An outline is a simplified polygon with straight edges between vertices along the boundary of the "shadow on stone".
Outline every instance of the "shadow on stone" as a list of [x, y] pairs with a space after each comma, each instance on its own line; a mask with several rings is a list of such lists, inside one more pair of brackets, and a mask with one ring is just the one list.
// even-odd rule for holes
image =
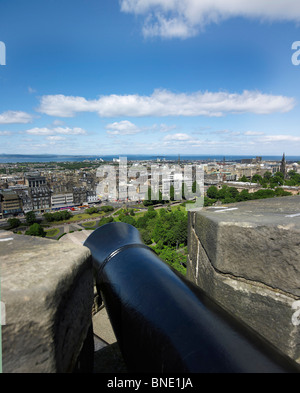
[[94, 353], [94, 373], [128, 373], [126, 366], [119, 348], [118, 343], [115, 343], [104, 347], [100, 349]]

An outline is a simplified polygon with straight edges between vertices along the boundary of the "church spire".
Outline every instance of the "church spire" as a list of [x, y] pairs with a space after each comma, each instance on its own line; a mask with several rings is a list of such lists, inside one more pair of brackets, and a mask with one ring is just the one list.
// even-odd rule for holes
[[283, 157], [282, 158], [280, 167], [280, 171], [284, 176], [285, 179], [286, 177], [286, 164], [285, 153], [283, 153]]

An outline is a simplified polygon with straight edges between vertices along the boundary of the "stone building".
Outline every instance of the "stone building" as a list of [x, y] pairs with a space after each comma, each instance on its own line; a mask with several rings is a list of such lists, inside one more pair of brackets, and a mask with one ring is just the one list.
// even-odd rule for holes
[[69, 207], [73, 207], [74, 205], [73, 198], [73, 194], [71, 193], [67, 193], [65, 194], [60, 194], [52, 195], [51, 198], [51, 208], [53, 209], [57, 209]]
[[73, 187], [73, 201], [75, 206], [78, 206], [87, 203], [87, 191], [85, 187]]
[[47, 182], [46, 183], [46, 179], [43, 175], [42, 177], [39, 172], [29, 172], [24, 174], [24, 178], [25, 184], [26, 185], [30, 188], [38, 187], [42, 186], [46, 186]]
[[5, 190], [0, 192], [0, 212], [2, 217], [7, 217], [15, 215], [17, 215], [23, 212], [22, 200], [21, 199], [18, 194], [14, 191], [9, 190]]
[[32, 204], [34, 212], [35, 211], [40, 211], [42, 214], [46, 211], [50, 211], [51, 207], [51, 191], [49, 187], [45, 185], [43, 186], [33, 187], [29, 189], [29, 194]]

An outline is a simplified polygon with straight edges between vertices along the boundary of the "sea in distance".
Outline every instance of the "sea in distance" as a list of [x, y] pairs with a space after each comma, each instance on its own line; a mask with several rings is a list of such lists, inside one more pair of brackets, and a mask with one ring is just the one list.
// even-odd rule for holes
[[[248, 159], [255, 158], [255, 156], [221, 155], [134, 155], [130, 154], [128, 155], [122, 154], [97, 156], [95, 155], [59, 155], [45, 154], [37, 155], [15, 154], [0, 154], [0, 163], [23, 163], [27, 162], [30, 163], [45, 162], [80, 162], [88, 160], [92, 161], [97, 160], [111, 161], [115, 158], [126, 157], [128, 161], [154, 161], [158, 160], [174, 161], [178, 162], [179, 158], [181, 162], [186, 161], [192, 162], [201, 161], [217, 161], [238, 162], [244, 159]], [[267, 161], [280, 161], [283, 156], [262, 156], [262, 160]], [[300, 156], [286, 156], [286, 160], [290, 162], [300, 162]]]

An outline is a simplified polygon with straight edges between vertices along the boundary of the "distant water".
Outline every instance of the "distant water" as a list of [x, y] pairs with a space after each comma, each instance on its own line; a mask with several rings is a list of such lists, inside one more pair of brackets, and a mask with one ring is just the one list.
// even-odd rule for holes
[[[157, 160], [157, 159], [169, 161], [178, 161], [179, 157], [178, 155], [116, 155], [104, 155], [102, 156], [90, 155], [27, 155], [15, 154], [17, 155], [5, 154], [0, 154], [0, 163], [23, 163], [28, 162], [32, 163], [43, 162], [75, 162], [73, 161], [81, 162], [85, 160], [91, 160], [102, 159], [105, 161], [112, 161], [113, 158], [127, 157], [127, 161], [134, 161]], [[180, 161], [224, 161], [239, 161], [243, 159], [255, 158], [255, 156], [215, 155], [180, 155]], [[277, 161], [281, 160], [282, 156], [262, 156], [262, 159], [266, 161]], [[286, 161], [300, 162], [300, 156], [286, 156]]]

